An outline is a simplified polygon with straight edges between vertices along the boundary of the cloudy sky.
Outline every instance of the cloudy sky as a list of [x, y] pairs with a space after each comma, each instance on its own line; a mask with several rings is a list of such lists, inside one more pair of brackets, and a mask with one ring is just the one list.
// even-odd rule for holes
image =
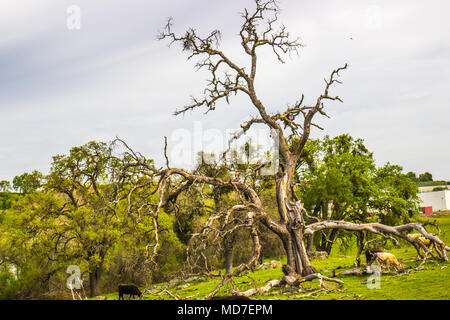
[[[187, 135], [196, 129], [225, 131], [234, 128], [256, 113], [244, 97], [235, 97], [230, 105], [220, 104], [215, 111], [204, 115], [201, 110], [178, 117], [171, 115], [175, 109], [189, 102], [190, 95], [199, 95], [205, 83], [205, 73], [193, 71], [193, 61], [188, 61], [178, 46], [168, 47], [168, 42], [156, 41], [156, 35], [170, 15], [175, 19], [174, 30], [181, 32], [192, 26], [204, 34], [216, 28], [223, 31], [222, 49], [238, 61], [244, 62], [237, 35], [241, 19], [239, 13], [245, 7], [252, 8], [252, 1], [179, 0], [0, 0], [0, 180], [11, 179], [18, 174], [35, 169], [47, 172], [53, 155], [67, 153], [70, 147], [83, 144], [91, 140], [111, 140], [117, 136], [124, 139], [137, 150], [160, 162], [165, 135], [174, 146], [181, 131]], [[445, 0], [427, 1], [350, 0], [280, 1], [281, 19], [293, 36], [298, 36], [304, 45], [298, 56], [291, 56], [283, 66], [272, 55], [262, 52], [257, 86], [261, 99], [273, 113], [282, 110], [289, 103], [294, 103], [304, 92], [306, 103], [313, 103], [323, 89], [323, 80], [333, 69], [346, 63], [350, 66], [342, 75], [343, 84], [332, 88], [333, 92], [343, 99], [345, 103], [330, 103], [327, 109], [331, 119], [319, 119], [326, 132], [313, 131], [313, 137], [346, 133], [364, 139], [380, 166], [388, 161], [403, 166], [405, 171], [431, 172], [435, 179], [450, 179], [450, 102], [450, 23], [448, 17], [450, 2]], [[72, 4], [80, 8], [81, 29], [67, 28], [67, 19], [73, 16], [67, 10]]]

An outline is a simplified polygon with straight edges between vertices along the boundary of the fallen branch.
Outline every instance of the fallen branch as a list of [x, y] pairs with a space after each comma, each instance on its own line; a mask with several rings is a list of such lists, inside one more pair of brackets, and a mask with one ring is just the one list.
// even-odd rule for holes
[[197, 293], [186, 297], [183, 297], [180, 299], [184, 300], [188, 300], [199, 295], [198, 291]]
[[341, 280], [335, 278], [331, 278], [324, 276], [319, 273], [315, 273], [299, 279], [299, 283], [301, 283], [307, 281], [311, 281], [315, 279], [318, 279], [320, 286], [325, 289], [326, 287], [324, 283], [324, 281], [327, 281], [337, 283], [341, 285], [345, 283]]
[[300, 299], [303, 298], [316, 297], [319, 292], [327, 291], [325, 289], [321, 288], [319, 289], [314, 291], [310, 293], [300, 296], [299, 297]]
[[242, 292], [236, 290], [232, 290], [231, 293], [234, 295], [236, 295], [248, 297], [258, 294], [263, 294], [269, 291], [274, 287], [278, 287], [282, 283], [282, 279], [277, 279], [279, 280], [272, 280], [262, 287], [249, 289], [249, 290]]
[[337, 269], [333, 270], [333, 276], [342, 275], [363, 275], [367, 273], [366, 271], [359, 268], [354, 268], [356, 269], [346, 270], [336, 274], [335, 271]]
[[392, 235], [403, 239], [407, 241], [417, 248], [417, 246], [423, 249], [425, 253], [429, 253], [428, 248], [419, 240], [409, 238], [404, 232], [415, 230], [419, 231], [423, 236], [425, 238], [429, 240], [441, 249], [443, 258], [445, 261], [449, 261], [446, 251], [450, 251], [450, 248], [440, 239], [436, 236], [428, 232], [425, 228], [425, 226], [431, 223], [417, 223], [415, 222], [397, 226], [389, 226], [378, 223], [354, 223], [346, 221], [339, 221], [328, 220], [324, 221], [313, 223], [306, 226], [304, 234], [312, 234], [315, 232], [328, 229], [339, 229], [351, 231], [366, 231], [380, 235], [386, 238], [393, 239]]
[[164, 294], [165, 293], [166, 293], [174, 299], [176, 300], [180, 300], [180, 297], [173, 294], [168, 290], [166, 289], [164, 289], [158, 294], [155, 295], [160, 296]]
[[321, 290], [326, 290], [326, 287], [323, 281], [327, 281], [337, 283], [341, 285], [345, 283], [340, 279], [326, 277], [319, 273], [315, 273], [304, 277], [299, 277], [292, 274], [287, 275], [281, 279], [277, 280], [272, 280], [267, 283], [263, 286], [258, 288], [254, 288], [241, 292], [236, 290], [232, 290], [232, 294], [242, 296], [249, 297], [256, 294], [262, 294], [266, 293], [275, 287], [289, 285], [297, 287], [302, 283], [307, 281], [311, 281], [315, 279], [318, 279]]

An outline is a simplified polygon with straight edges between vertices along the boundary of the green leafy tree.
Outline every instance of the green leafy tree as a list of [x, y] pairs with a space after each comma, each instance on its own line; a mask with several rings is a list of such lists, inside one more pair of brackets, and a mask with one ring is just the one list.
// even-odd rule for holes
[[[7, 299], [16, 299], [20, 298], [27, 299], [39, 297], [49, 292], [51, 277], [65, 266], [64, 262], [70, 255], [68, 250], [70, 246], [65, 246], [69, 240], [61, 231], [61, 226], [58, 220], [59, 212], [57, 208], [62, 207], [62, 201], [52, 193], [34, 192], [19, 199], [13, 203], [10, 209], [6, 210], [0, 227], [0, 260], [7, 265], [7, 270], [3, 270], [5, 282], [0, 287], [0, 297]], [[59, 252], [64, 248], [66, 248], [64, 258]]]
[[409, 172], [406, 174], [412, 181], [417, 182], [419, 181], [417, 176], [416, 173], [409, 171], [411, 172]]
[[[90, 295], [94, 296], [98, 294], [103, 273], [111, 264], [111, 255], [116, 245], [125, 238], [141, 234], [148, 234], [154, 225], [150, 215], [143, 216], [131, 201], [143, 194], [143, 189], [133, 188], [142, 182], [142, 173], [134, 170], [135, 166], [130, 163], [131, 159], [126, 153], [120, 157], [114, 155], [112, 146], [102, 142], [91, 142], [83, 146], [71, 148], [69, 155], [60, 155], [53, 157], [53, 163], [47, 179], [46, 189], [65, 195], [67, 200], [59, 213], [59, 217], [62, 230], [67, 238], [71, 239], [72, 247], [76, 251], [76, 255], [87, 267], [89, 274], [89, 281]], [[147, 161], [146, 165], [152, 167], [152, 161]], [[151, 237], [147, 236], [147, 245]]]
[[0, 224], [1, 222], [1, 216], [2, 210], [5, 210], [11, 208], [12, 205], [24, 195], [15, 193], [8, 192], [4, 193], [0, 193]]
[[41, 187], [43, 182], [43, 175], [40, 171], [35, 170], [31, 173], [25, 173], [19, 176], [14, 177], [13, 182], [13, 188], [18, 191], [24, 194], [27, 194], [35, 191]]
[[[342, 220], [364, 222], [369, 214], [368, 206], [370, 197], [376, 192], [376, 186], [372, 178], [375, 166], [372, 154], [366, 148], [361, 139], [354, 139], [348, 135], [342, 135], [334, 138], [326, 137], [321, 141], [312, 141], [307, 148], [305, 163], [309, 165], [301, 167], [301, 198], [307, 209], [311, 210], [313, 216], [322, 220]], [[338, 234], [338, 230], [334, 229], [322, 233], [321, 239], [316, 239], [318, 249], [330, 253], [333, 245]]]
[[[0, 236], [0, 258], [17, 267], [19, 277], [5, 291], [5, 296], [40, 297], [45, 293], [50, 292], [50, 280], [59, 280], [60, 289], [65, 290], [66, 268], [70, 265], [78, 265], [89, 281], [84, 283], [91, 296], [97, 295], [101, 289], [110, 286], [110, 280], [116, 285], [119, 281], [147, 282], [152, 280], [153, 273], [160, 278], [177, 270], [181, 264], [183, 246], [178, 240], [173, 229], [174, 219], [160, 208], [158, 216], [151, 214], [153, 208], [160, 199], [152, 175], [153, 161], [140, 157], [138, 161], [118, 140], [113, 143], [91, 142], [82, 146], [72, 148], [68, 154], [55, 156], [45, 183], [42, 189], [23, 196], [1, 215]], [[10, 273], [5, 273], [5, 284], [10, 278]]]
[[374, 181], [377, 187], [377, 193], [371, 197], [369, 205], [375, 210], [380, 222], [391, 225], [409, 222], [410, 218], [419, 211], [419, 207], [418, 188], [416, 183], [412, 180], [408, 174], [403, 174], [401, 166], [389, 164], [388, 162], [385, 166], [378, 168], [375, 173]]
[[[393, 224], [407, 221], [413, 214], [417, 213], [417, 186], [407, 175], [401, 173], [402, 167], [389, 164], [376, 169], [372, 153], [365, 147], [362, 139], [355, 139], [345, 134], [332, 138], [327, 136], [321, 141], [311, 141], [306, 148], [304, 160], [300, 167], [301, 187], [301, 196], [306, 208], [310, 210], [314, 219], [327, 220], [341, 220], [360, 223], [368, 222], [374, 219], [387, 224]], [[349, 233], [339, 232], [336, 228], [322, 233], [321, 238], [315, 240], [318, 249], [330, 253], [337, 237], [344, 239]]]
[[9, 192], [11, 188], [11, 185], [9, 181], [3, 180], [1, 181], [0, 182], [0, 192]]

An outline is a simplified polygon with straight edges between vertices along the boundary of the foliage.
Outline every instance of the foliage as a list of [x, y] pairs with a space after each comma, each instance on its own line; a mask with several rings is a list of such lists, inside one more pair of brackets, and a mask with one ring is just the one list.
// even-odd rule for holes
[[418, 182], [418, 179], [416, 173], [409, 171], [411, 172], [409, 172], [406, 174], [412, 181], [417, 182]]
[[427, 172], [424, 173], [419, 175], [419, 177], [417, 177], [416, 173], [412, 172], [408, 172], [407, 174], [410, 179], [416, 182], [419, 187], [432, 186], [445, 185], [449, 185], [450, 183], [449, 181], [437, 180], [439, 181], [433, 181], [433, 178], [431, 173]]
[[433, 181], [433, 178], [431, 173], [427, 172], [424, 173], [419, 175], [418, 181], [419, 180], [421, 182], [428, 182]]
[[140, 177], [138, 173], [126, 171], [130, 160], [127, 155], [115, 156], [113, 146], [100, 142], [91, 142], [83, 146], [71, 148], [69, 155], [59, 155], [54, 157], [52, 166], [47, 179], [46, 189], [66, 195], [64, 206], [59, 209], [60, 224], [63, 228], [62, 233], [67, 241], [72, 243], [72, 248], [76, 257], [87, 264], [89, 274], [91, 295], [98, 291], [98, 283], [104, 270], [109, 268], [111, 263], [111, 254], [118, 242], [131, 233], [139, 234], [148, 233], [153, 227], [153, 223], [143, 221], [138, 212], [134, 212], [127, 201], [126, 192]]
[[408, 222], [411, 217], [419, 211], [419, 200], [417, 195], [418, 191], [417, 185], [406, 175], [402, 173], [402, 167], [397, 165], [392, 165], [388, 163], [386, 165], [376, 170], [374, 181], [378, 187], [377, 194], [371, 200], [371, 206], [376, 210], [380, 222], [391, 225]]
[[[145, 208], [142, 204], [159, 198], [148, 190], [152, 185], [152, 180], [143, 182], [144, 176], [131, 162], [129, 155], [125, 153], [115, 156], [114, 146], [99, 142], [91, 142], [83, 146], [72, 148], [68, 155], [59, 155], [55, 156], [43, 190], [30, 193], [24, 197], [3, 213], [2, 234], [2, 260], [8, 260], [18, 268], [21, 282], [25, 279], [25, 267], [38, 273], [32, 279], [44, 278], [47, 285], [54, 276], [62, 273], [71, 264], [79, 265], [84, 273], [89, 275], [89, 285], [91, 294], [96, 294], [100, 288], [102, 277], [116, 260], [115, 255], [121, 247], [134, 257], [138, 256], [144, 274], [150, 279], [155, 264], [153, 254], [162, 248], [155, 245], [155, 226], [153, 217], [142, 213]], [[163, 217], [159, 225], [161, 232], [172, 228], [172, 221], [166, 221]], [[173, 244], [167, 236], [161, 235], [168, 245]], [[33, 290], [41, 293], [49, 290], [48, 286], [42, 290]], [[146, 164], [151, 168], [153, 162], [149, 160]], [[26, 288], [33, 287], [27, 283]]]
[[17, 201], [22, 195], [20, 194], [8, 192], [1, 192], [0, 195], [0, 213], [1, 211], [1, 210], [5, 210], [11, 208], [11, 207], [15, 201]]
[[2, 294], [13, 295], [17, 297], [28, 298], [41, 295], [48, 290], [50, 277], [61, 267], [61, 262], [55, 253], [58, 249], [57, 244], [57, 238], [54, 233], [58, 226], [55, 216], [54, 208], [60, 205], [60, 200], [53, 195], [41, 192], [37, 192], [25, 196], [16, 201], [11, 208], [5, 211], [3, 220], [0, 226], [0, 261], [4, 261], [9, 267], [16, 270], [16, 279], [10, 282]]

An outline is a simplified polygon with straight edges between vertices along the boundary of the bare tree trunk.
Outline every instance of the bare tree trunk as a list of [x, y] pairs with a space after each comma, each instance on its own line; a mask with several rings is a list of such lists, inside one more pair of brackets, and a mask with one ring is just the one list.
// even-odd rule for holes
[[338, 230], [336, 229], [332, 229], [330, 234], [326, 245], [325, 250], [326, 251], [328, 255], [330, 255], [332, 248], [332, 247], [337, 236]]
[[304, 241], [304, 235], [302, 231], [298, 230], [298, 232], [295, 232], [295, 236], [296, 250], [299, 257], [301, 261], [302, 266], [301, 273], [297, 273], [302, 275], [303, 276], [307, 276], [312, 274], [317, 273], [317, 270], [312, 266], [307, 253]]
[[[224, 249], [224, 263], [225, 273], [227, 274], [231, 274], [233, 270], [233, 247], [235, 240], [234, 234], [229, 234], [231, 235], [228, 235], [223, 238], [222, 242]], [[221, 196], [219, 192], [219, 188], [217, 188], [215, 193], [214, 194], [214, 198], [215, 208], [218, 213], [220, 211], [222, 207]]]
[[308, 237], [307, 242], [307, 253], [310, 254], [312, 253], [314, 245], [314, 234], [312, 234]]
[[320, 242], [317, 248], [318, 251], [324, 251], [326, 250], [327, 240], [328, 238], [326, 233], [324, 230], [321, 235]]
[[232, 246], [228, 246], [228, 245], [224, 247], [225, 265], [225, 270], [226, 274], [231, 274], [233, 270], [233, 250]]
[[317, 272], [310, 262], [307, 253], [304, 242], [304, 238], [302, 230], [305, 226], [299, 202], [295, 203], [289, 199], [289, 193], [292, 177], [296, 166], [288, 163], [285, 168], [285, 172], [276, 176], [276, 190], [278, 209], [280, 215], [281, 221], [285, 226], [287, 231], [281, 236], [287, 257], [287, 264], [298, 274], [304, 276], [315, 273]]
[[365, 246], [364, 239], [364, 234], [363, 232], [359, 232], [357, 235], [358, 252], [357, 255], [354, 265], [356, 267], [360, 267], [361, 263], [361, 261], [360, 257], [363, 252]]
[[323, 251], [327, 252], [328, 255], [330, 255], [335, 240], [338, 232], [334, 229], [332, 229], [332, 230], [328, 232], [324, 230], [321, 236], [320, 243], [317, 247], [318, 251]]
[[[282, 56], [287, 53], [296, 52], [302, 45], [296, 40], [292, 40], [282, 27], [280, 32], [274, 29], [274, 24], [278, 19], [279, 8], [274, 0], [255, 1], [256, 8], [253, 14], [247, 12], [241, 16], [245, 19], [240, 29], [241, 45], [251, 60], [250, 68], [239, 66], [224, 53], [218, 49], [213, 48], [215, 44], [219, 47], [220, 32], [216, 29], [207, 38], [201, 38], [193, 29], [178, 37], [172, 30], [172, 19], [169, 19], [163, 31], [159, 34], [158, 39], [168, 39], [182, 44], [184, 49], [190, 53], [190, 57], [199, 56], [198, 69], [204, 68], [209, 70], [211, 78], [204, 91], [205, 95], [199, 99], [193, 98], [193, 102], [179, 110], [175, 111], [175, 116], [203, 106], [211, 110], [215, 109], [216, 101], [229, 99], [229, 95], [240, 93], [247, 95], [258, 112], [258, 116], [241, 125], [242, 131], [234, 136], [233, 140], [244, 134], [255, 124], [266, 124], [278, 139], [279, 160], [280, 168], [275, 177], [277, 202], [280, 221], [274, 221], [263, 209], [262, 203], [254, 190], [243, 183], [236, 181], [229, 183], [218, 179], [194, 176], [178, 170], [169, 169], [166, 174], [177, 172], [189, 180], [199, 182], [204, 181], [210, 184], [222, 187], [228, 185], [245, 194], [246, 198], [252, 200], [251, 208], [255, 209], [263, 223], [281, 238], [287, 255], [288, 264], [296, 273], [304, 276], [316, 273], [308, 258], [304, 242], [305, 223], [302, 217], [306, 212], [300, 201], [291, 202], [290, 195], [295, 199], [295, 189], [292, 193], [294, 174], [299, 160], [310, 134], [311, 126], [321, 127], [311, 121], [317, 113], [328, 117], [324, 110], [324, 101], [343, 101], [337, 96], [330, 96], [329, 90], [333, 84], [341, 82], [334, 78], [339, 76], [339, 72], [347, 68], [347, 64], [332, 71], [329, 80], [325, 80], [325, 90], [317, 99], [314, 105], [303, 105], [304, 94], [295, 104], [288, 107], [283, 113], [269, 114], [259, 98], [255, 88], [255, 79], [258, 67], [257, 49], [261, 46], [266, 46], [273, 50], [279, 61], [284, 62]], [[222, 82], [219, 70], [224, 68], [227, 81]], [[255, 26], [265, 23], [264, 32], [259, 32]], [[300, 138], [294, 143], [290, 143], [292, 135]], [[296, 119], [300, 115], [304, 119]], [[293, 133], [288, 135], [286, 131]]]
[[90, 297], [93, 297], [98, 295], [99, 293], [99, 288], [101, 275], [101, 271], [102, 270], [98, 269], [94, 271], [89, 273], [89, 277], [90, 293]]

